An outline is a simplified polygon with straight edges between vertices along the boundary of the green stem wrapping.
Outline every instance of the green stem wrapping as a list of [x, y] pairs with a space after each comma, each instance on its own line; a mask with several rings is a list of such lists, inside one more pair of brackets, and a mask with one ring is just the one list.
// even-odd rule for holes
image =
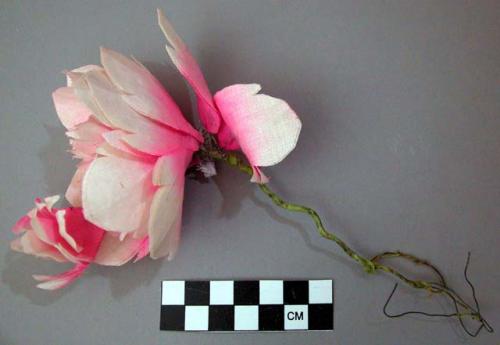
[[[287, 202], [270, 189], [267, 184], [258, 184], [259, 189], [277, 206], [288, 211], [306, 214], [312, 219], [320, 236], [337, 244], [349, 257], [362, 266], [365, 272], [371, 274], [381, 271], [388, 273], [412, 288], [425, 290], [432, 294], [439, 294], [448, 297], [452, 302], [455, 308], [455, 312], [448, 314], [432, 314], [420, 312], [408, 312], [396, 315], [389, 315], [386, 311], [387, 304], [395, 291], [397, 284], [395, 287], [384, 307], [384, 315], [391, 317], [397, 317], [412, 313], [430, 316], [435, 316], [456, 317], [466, 332], [471, 336], [475, 336], [484, 328], [489, 332], [493, 332], [493, 329], [481, 315], [475, 294], [474, 288], [467, 277], [467, 270], [469, 259], [467, 261], [465, 277], [472, 290], [475, 303], [475, 307], [471, 306], [459, 295], [455, 291], [448, 287], [444, 277], [438, 269], [427, 261], [410, 254], [404, 253], [400, 251], [389, 251], [374, 256], [370, 259], [358, 253], [354, 250], [344, 241], [336, 235], [328, 231], [325, 227], [318, 213], [313, 209], [303, 205]], [[426, 267], [432, 270], [440, 281], [437, 282], [414, 279], [409, 278], [394, 267], [380, 263], [382, 259], [388, 259], [390, 258], [398, 258], [409, 261], [417, 265]], [[207, 158], [222, 161], [230, 166], [234, 167], [251, 176], [253, 173], [253, 168], [234, 154], [225, 152], [218, 148], [209, 150], [202, 150], [202, 154]], [[469, 331], [463, 322], [463, 317], [468, 317], [479, 322], [479, 327], [473, 332]]]

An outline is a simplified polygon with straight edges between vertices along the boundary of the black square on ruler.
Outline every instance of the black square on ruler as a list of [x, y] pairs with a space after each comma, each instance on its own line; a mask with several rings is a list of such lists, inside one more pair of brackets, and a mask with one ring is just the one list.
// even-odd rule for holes
[[308, 304], [309, 297], [308, 292], [308, 281], [284, 281], [284, 304]]
[[185, 305], [208, 305], [210, 297], [210, 281], [185, 281]]
[[234, 306], [230, 305], [209, 305], [209, 324], [208, 329], [211, 331], [230, 331], [234, 330]]
[[284, 330], [284, 305], [259, 305], [259, 330], [266, 331], [277, 331]]
[[333, 330], [333, 304], [310, 304], [308, 307], [309, 330]]
[[234, 281], [234, 305], [259, 305], [259, 281]]
[[185, 306], [181, 305], [162, 305], [161, 307], [160, 326], [160, 330], [175, 331], [184, 331], [185, 313]]

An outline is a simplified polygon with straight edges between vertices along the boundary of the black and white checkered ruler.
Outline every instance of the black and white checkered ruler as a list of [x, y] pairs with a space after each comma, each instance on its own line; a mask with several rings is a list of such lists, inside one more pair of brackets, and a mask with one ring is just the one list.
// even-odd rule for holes
[[222, 280], [202, 281], [169, 280], [162, 282], [161, 314], [160, 329], [168, 331], [278, 331], [301, 330], [333, 330], [333, 280], [265, 280], [243, 281]]

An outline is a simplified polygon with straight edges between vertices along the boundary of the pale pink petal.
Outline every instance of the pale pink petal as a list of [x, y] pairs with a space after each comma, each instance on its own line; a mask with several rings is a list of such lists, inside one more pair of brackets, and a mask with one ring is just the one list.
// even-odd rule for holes
[[168, 41], [166, 49], [172, 61], [179, 71], [192, 87], [197, 97], [198, 103], [198, 112], [203, 125], [211, 133], [217, 133], [219, 129], [221, 121], [217, 110], [214, 104], [212, 97], [202, 73], [197, 63], [182, 40], [177, 34], [160, 9], [158, 9], [158, 23]]
[[48, 210], [52, 210], [53, 206], [60, 200], [60, 196], [58, 195], [54, 195], [46, 197], [42, 200], [39, 199], [35, 201], [36, 205], [38, 209], [47, 208]]
[[65, 196], [69, 203], [74, 207], [81, 207], [82, 205], [81, 194], [82, 196], [82, 183], [84, 175], [88, 169], [89, 163], [84, 162], [79, 164], [77, 169], [66, 191]]
[[73, 130], [65, 132], [67, 136], [73, 139], [82, 141], [95, 142], [96, 145], [100, 144], [104, 141], [103, 134], [111, 130], [109, 127], [103, 125], [96, 120], [90, 118], [90, 120], [78, 126]]
[[85, 65], [74, 69], [69, 72], [71, 73], [67, 73], [67, 87], [71, 87], [73, 83], [72, 77], [73, 75], [73, 80], [76, 76], [80, 77], [81, 75], [94, 70], [101, 70], [102, 72], [103, 68], [100, 66], [91, 64], [89, 65]]
[[[102, 156], [112, 156], [121, 158], [125, 159], [150, 161], [150, 159], [153, 165], [154, 163], [156, 157], [150, 158], [146, 158], [144, 153], [141, 152], [137, 155], [133, 154], [120, 150], [106, 142], [100, 146], [96, 149], [96, 153]], [[136, 150], [132, 150], [130, 151], [134, 151]]]
[[176, 251], [179, 242], [184, 186], [184, 179], [182, 175], [174, 184], [160, 187], [155, 194], [151, 206], [149, 222], [148, 228], [150, 257], [154, 259], [166, 256], [172, 258]]
[[78, 125], [88, 120], [92, 114], [91, 110], [82, 103], [76, 96], [73, 89], [68, 87], [62, 87], [53, 92], [52, 96], [56, 111], [63, 126], [69, 129], [73, 129]]
[[153, 185], [160, 186], [155, 194], [151, 204], [148, 227], [149, 245], [149, 250], [151, 258], [156, 258], [167, 256], [170, 260], [174, 256], [178, 246], [180, 238], [180, 234], [182, 214], [182, 208], [185, 178], [185, 171], [191, 159], [192, 153], [186, 150], [179, 150], [168, 156], [161, 157], [156, 164], [153, 171]]
[[269, 178], [257, 167], [256, 166], [252, 166], [253, 174], [251, 178], [251, 182], [261, 184], [265, 184], [269, 182]]
[[185, 150], [178, 150], [167, 156], [164, 156], [158, 159], [155, 165], [153, 170], [152, 183], [157, 186], [166, 185], [170, 185], [176, 183], [179, 178], [184, 175], [187, 168], [191, 160], [192, 152]]
[[134, 262], [136, 262], [142, 259], [149, 254], [149, 238], [147, 237], [145, 237], [142, 241], [136, 257], [134, 260]]
[[92, 119], [78, 126], [74, 130], [66, 132], [66, 134], [70, 139], [70, 143], [72, 147], [72, 152], [75, 157], [88, 161], [95, 158], [97, 148], [104, 143], [103, 134], [109, 131], [109, 128], [101, 124], [96, 120]]
[[112, 127], [111, 123], [106, 116], [94, 99], [91, 92], [84, 73], [67, 72], [67, 76], [71, 81], [71, 87], [74, 91], [74, 93], [79, 100], [91, 111], [93, 116], [101, 123], [109, 127]]
[[82, 201], [86, 219], [106, 230], [123, 232], [134, 231], [140, 226], [144, 212], [149, 206], [155, 188], [151, 182], [153, 165], [143, 162], [130, 160], [114, 157], [101, 157], [93, 161], [84, 177]]
[[93, 71], [84, 75], [86, 79], [96, 103], [105, 114], [107, 119], [113, 124], [115, 128], [121, 129], [130, 132], [148, 135], [152, 130], [161, 129], [160, 125], [155, 123], [141, 115], [134, 110], [127, 104], [123, 98], [123, 92], [117, 89], [113, 83], [109, 79], [104, 72], [97, 71]]
[[54, 216], [49, 212], [47, 208], [44, 208], [37, 211], [35, 216], [31, 218], [31, 227], [38, 238], [42, 241], [50, 245], [54, 245], [57, 241], [58, 237], [57, 227], [57, 223]]
[[122, 140], [135, 149], [148, 154], [158, 156], [166, 155], [181, 148], [185, 148], [193, 151], [197, 151], [199, 147], [199, 142], [191, 136], [183, 134], [182, 133], [165, 128], [157, 128], [148, 132], [130, 134], [123, 137]]
[[20, 237], [11, 242], [11, 249], [15, 251], [21, 252], [29, 255], [33, 255], [38, 257], [43, 258], [51, 259], [58, 262], [63, 262], [67, 261], [63, 255], [53, 247], [42, 241], [37, 237], [35, 233], [31, 231], [27, 231]]
[[241, 148], [253, 166], [270, 166], [278, 163], [286, 157], [296, 146], [301, 127], [301, 122], [295, 113], [285, 101], [263, 94], [257, 94], [260, 90], [260, 85], [254, 84], [237, 84], [225, 88], [215, 94], [214, 99], [224, 120], [238, 141]]
[[121, 130], [113, 130], [107, 132], [102, 135], [106, 142], [101, 145], [96, 149], [96, 153], [103, 156], [113, 156], [122, 158], [135, 160], [139, 159], [145, 161], [151, 162], [152, 165], [157, 159], [157, 157], [138, 150], [132, 147], [123, 140], [126, 137], [130, 135], [129, 133]]
[[184, 117], [176, 104], [165, 90], [157, 79], [143, 66], [139, 63], [109, 49], [101, 48], [101, 62], [112, 82], [123, 92], [122, 96], [126, 103], [136, 111], [143, 115], [197, 138], [199, 141], [203, 141], [201, 134], [192, 127]]
[[119, 234], [111, 232], [107, 232], [102, 241], [99, 249], [93, 261], [98, 264], [110, 266], [120, 266], [130, 261], [133, 257], [137, 255], [141, 248], [143, 241], [142, 239], [135, 239], [131, 236], [127, 236], [121, 242]]
[[77, 263], [73, 268], [61, 274], [55, 275], [33, 275], [33, 278], [38, 281], [43, 282], [36, 286], [41, 289], [50, 290], [55, 290], [66, 286], [82, 275], [87, 268], [89, 264], [87, 263]]
[[86, 74], [85, 77], [96, 102], [107, 118], [115, 127], [131, 133], [124, 136], [124, 131], [120, 139], [137, 150], [153, 155], [163, 155], [173, 151], [181, 147], [189, 147], [194, 151], [198, 150], [199, 145], [198, 141], [192, 136], [155, 122], [141, 115], [131, 108], [125, 101], [123, 97], [123, 92], [118, 90], [103, 72], [97, 71], [93, 71]]

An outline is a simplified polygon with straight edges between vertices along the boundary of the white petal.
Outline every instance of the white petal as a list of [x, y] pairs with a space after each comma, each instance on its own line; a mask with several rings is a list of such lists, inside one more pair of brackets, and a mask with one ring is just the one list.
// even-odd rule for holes
[[86, 219], [106, 230], [122, 232], [134, 231], [140, 226], [145, 213], [150, 203], [155, 188], [151, 182], [151, 177], [153, 165], [145, 162], [130, 160], [114, 157], [102, 157], [96, 159], [89, 167], [83, 181], [83, 208]]

